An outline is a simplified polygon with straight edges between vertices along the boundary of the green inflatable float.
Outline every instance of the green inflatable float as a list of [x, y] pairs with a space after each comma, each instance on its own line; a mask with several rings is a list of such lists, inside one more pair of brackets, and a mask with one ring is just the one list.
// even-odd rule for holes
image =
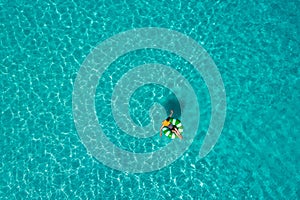
[[[183, 126], [180, 120], [172, 118], [170, 118], [170, 123], [176, 127], [180, 133], [181, 134], [183, 134]], [[170, 128], [164, 127], [162, 128], [162, 132], [163, 132], [165, 136], [169, 137], [171, 139], [176, 139], [174, 138], [179, 137], [174, 133], [169, 129]]]

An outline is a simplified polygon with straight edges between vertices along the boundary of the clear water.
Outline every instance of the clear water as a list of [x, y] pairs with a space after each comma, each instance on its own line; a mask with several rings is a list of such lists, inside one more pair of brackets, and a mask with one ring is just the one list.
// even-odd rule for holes
[[[299, 139], [300, 127], [300, 37], [300, 16], [299, 12], [300, 2], [296, 0], [267, 2], [249, 1], [244, 0], [233, 3], [222, 1], [170, 1], [166, 2], [154, 1], [149, 2], [141, 1], [42, 1], [2, 0], [0, 1], [1, 127], [0, 199], [295, 199], [300, 198], [300, 143]], [[118, 171], [105, 166], [88, 154], [76, 131], [72, 114], [72, 91], [77, 72], [85, 58], [96, 45], [119, 32], [142, 27], [160, 27], [172, 29], [190, 36], [205, 48], [214, 60], [220, 71], [225, 85], [227, 97], [227, 116], [222, 135], [212, 152], [203, 159], [199, 159], [198, 154], [200, 143], [195, 142], [176, 162], [160, 170], [148, 173], [132, 174]], [[135, 92], [131, 101], [131, 117], [135, 120], [145, 117], [141, 124], [147, 124], [149, 104], [154, 101], [173, 102], [165, 105], [166, 109], [174, 108], [178, 115], [178, 102], [166, 88], [153, 88], [149, 85]], [[145, 152], [157, 149], [169, 142], [167, 139], [154, 138], [135, 141], [125, 134], [115, 135], [108, 129], [108, 136], [115, 144], [127, 150], [139, 152]], [[187, 71], [189, 67], [184, 60], [167, 53], [164, 59], [155, 51], [142, 51], [127, 55], [117, 60], [111, 67], [122, 65], [133, 66], [151, 61], [177, 63], [181, 63]], [[203, 123], [196, 136], [200, 141], [203, 137], [209, 122], [210, 102], [204, 87], [198, 89]], [[107, 127], [111, 121], [105, 121], [105, 116], [111, 115], [108, 108], [101, 109], [106, 100], [102, 101], [102, 97], [112, 92], [111, 85], [107, 85], [107, 91], [97, 91], [96, 101], [97, 116], [103, 120], [102, 126]], [[203, 80], [188, 73], [185, 73], [192, 85]], [[110, 74], [109, 70], [99, 82], [107, 80]], [[119, 75], [126, 72], [118, 71]]]

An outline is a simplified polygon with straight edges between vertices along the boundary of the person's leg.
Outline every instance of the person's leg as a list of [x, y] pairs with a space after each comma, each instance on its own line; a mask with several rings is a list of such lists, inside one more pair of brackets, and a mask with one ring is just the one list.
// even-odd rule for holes
[[180, 134], [181, 140], [183, 138], [181, 134], [177, 128], [175, 128], [175, 132], [176, 131], [179, 136]]
[[180, 133], [177, 128], [175, 128], [171, 131], [174, 133], [181, 139], [183, 138], [181, 134]]

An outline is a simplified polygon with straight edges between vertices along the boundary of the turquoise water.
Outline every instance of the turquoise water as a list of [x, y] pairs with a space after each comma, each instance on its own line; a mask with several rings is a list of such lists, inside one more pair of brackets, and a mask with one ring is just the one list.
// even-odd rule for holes
[[[15, 1], [1, 0], [0, 11], [1, 116], [1, 134], [0, 199], [295, 199], [300, 198], [300, 147], [299, 143], [300, 121], [300, 69], [300, 28], [299, 1], [250, 2], [245, 0], [233, 3], [217, 1], [170, 1], [166, 2], [124, 1]], [[96, 99], [97, 116], [102, 120], [101, 127], [111, 127], [106, 132], [111, 141], [123, 149], [136, 152], [147, 152], [156, 150], [170, 142], [167, 138], [155, 137], [137, 140], [121, 132], [117, 134], [113, 132], [117, 129], [109, 118], [111, 116], [108, 98], [112, 91], [113, 83], [108, 82], [110, 74], [117, 70], [116, 78], [124, 73], [131, 67], [149, 62], [168, 64], [175, 68], [179, 65], [190, 83], [196, 87], [201, 109], [201, 124], [193, 144], [178, 160], [162, 169], [154, 172], [134, 174], [111, 169], [92, 157], [81, 142], [75, 127], [72, 111], [72, 95], [75, 78], [82, 63], [93, 48], [106, 39], [120, 32], [141, 27], [160, 27], [175, 30], [190, 36], [205, 48], [217, 65], [225, 86], [227, 98], [227, 115], [222, 134], [212, 152], [205, 158], [199, 159], [198, 152], [209, 123], [210, 115], [210, 106], [209, 95], [201, 78], [188, 73], [190, 65], [177, 56], [163, 51], [143, 50], [126, 55], [118, 59], [104, 75], [98, 84], [107, 84], [105, 91], [97, 90]], [[178, 101], [167, 88], [148, 85], [136, 91], [129, 103], [131, 115], [134, 121], [143, 125], [147, 125], [149, 105], [154, 101], [162, 103], [167, 110], [174, 108], [176, 116], [180, 117]], [[137, 120], [145, 116], [141, 122]]]

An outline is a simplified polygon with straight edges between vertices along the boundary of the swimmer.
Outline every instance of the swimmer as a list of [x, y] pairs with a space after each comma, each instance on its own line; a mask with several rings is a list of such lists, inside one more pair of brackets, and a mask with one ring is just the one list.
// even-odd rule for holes
[[171, 109], [170, 114], [167, 119], [162, 122], [162, 125], [160, 129], [160, 136], [162, 136], [162, 131], [163, 127], [167, 127], [168, 128], [174, 133], [181, 139], [183, 139], [182, 135], [181, 135], [176, 126], [175, 126], [170, 122], [170, 118], [171, 118], [173, 114], [173, 109], [172, 111]]

